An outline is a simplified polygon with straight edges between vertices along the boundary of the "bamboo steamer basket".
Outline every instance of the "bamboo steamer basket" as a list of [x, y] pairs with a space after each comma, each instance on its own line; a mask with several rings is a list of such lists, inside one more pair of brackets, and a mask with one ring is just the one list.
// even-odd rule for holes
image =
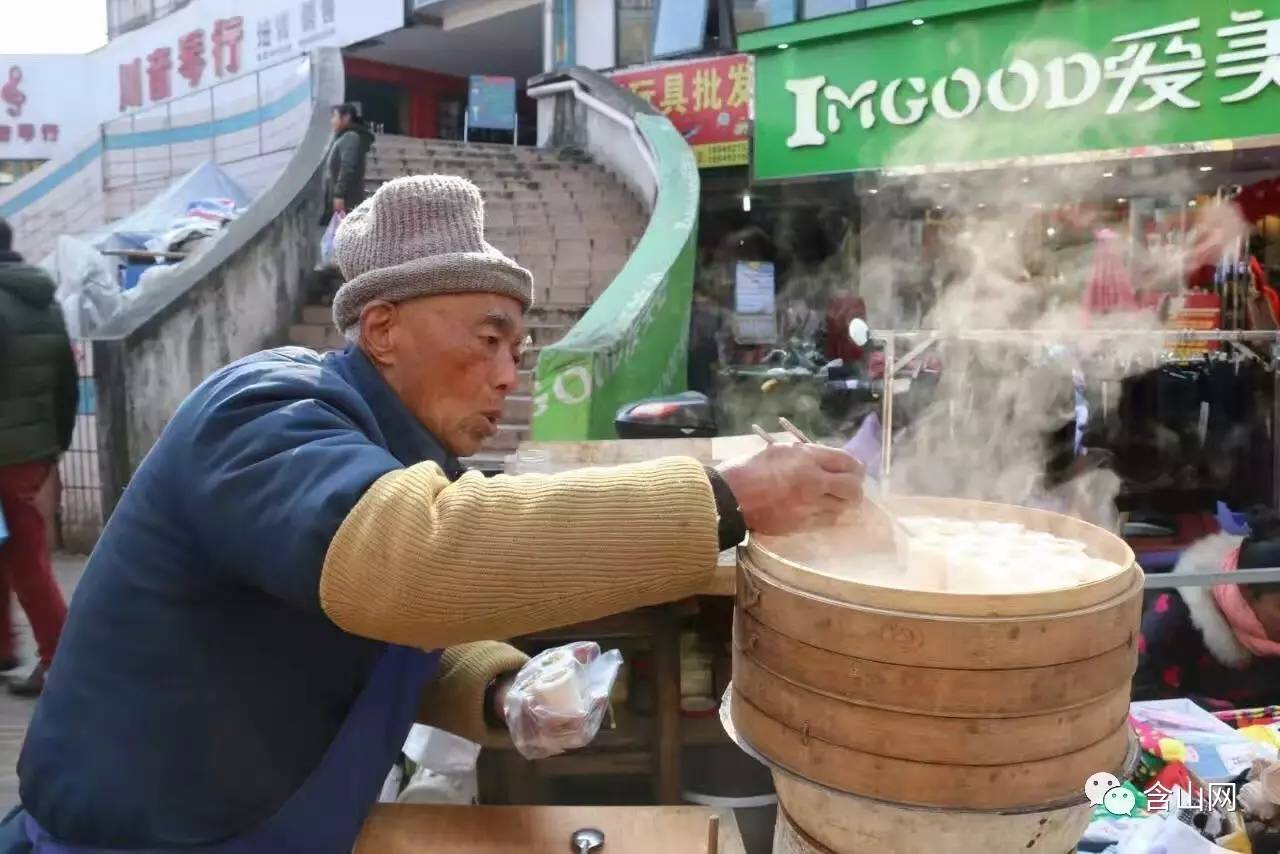
[[[1091, 817], [1092, 807], [1082, 796], [1026, 809], [984, 811], [923, 808], [870, 799], [837, 791], [800, 777], [760, 755], [740, 736], [733, 722], [734, 688], [729, 688], [719, 714], [727, 734], [748, 754], [770, 766], [779, 804], [772, 854], [917, 854], [936, 851], [948, 854], [999, 854], [1032, 851], [1060, 854], [1072, 853]], [[1131, 737], [1119, 777], [1131, 776], [1140, 756], [1136, 739]]]
[[775, 830], [773, 854], [838, 854], [842, 852], [905, 852], [945, 852], [949, 854], [998, 854], [1029, 851], [1062, 854], [1074, 851], [1090, 819], [1092, 808], [1089, 803], [1004, 815], [950, 812], [941, 813], [918, 810], [833, 793], [794, 778], [788, 782], [775, 782], [780, 796], [791, 802], [794, 813], [780, 810]]
[[[1122, 772], [1130, 747], [1127, 714], [1141, 608], [1142, 575], [1127, 544], [1102, 529], [1047, 511], [954, 499], [895, 499], [897, 513], [1022, 523], [1026, 527], [1085, 542], [1089, 555], [1118, 564], [1119, 572], [1089, 584], [1027, 593], [980, 595], [921, 591], [856, 582], [815, 569], [803, 562], [824, 546], [820, 540], [776, 541], [756, 537], [740, 551], [734, 633], [732, 724], [741, 740], [795, 783], [778, 782], [781, 804], [808, 834], [822, 839], [811, 797], [803, 798], [804, 785], [900, 809], [987, 814], [1047, 814], [1070, 829], [1083, 814], [1083, 782], [1096, 771]], [[922, 825], [924, 832], [942, 827], [936, 819]]]

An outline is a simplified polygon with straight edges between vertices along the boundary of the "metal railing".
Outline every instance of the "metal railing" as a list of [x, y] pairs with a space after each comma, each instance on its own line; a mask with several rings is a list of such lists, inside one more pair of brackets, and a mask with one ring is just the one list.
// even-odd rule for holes
[[102, 494], [98, 462], [96, 391], [93, 378], [92, 349], [85, 341], [73, 344], [79, 380], [79, 400], [71, 446], [59, 463], [59, 480], [61, 489], [58, 508], [59, 543], [62, 548], [77, 553], [87, 553], [91, 548], [103, 526]]

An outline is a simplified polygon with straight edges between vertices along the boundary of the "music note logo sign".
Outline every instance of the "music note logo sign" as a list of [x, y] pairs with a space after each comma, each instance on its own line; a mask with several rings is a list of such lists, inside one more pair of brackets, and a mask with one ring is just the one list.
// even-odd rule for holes
[[14, 65], [9, 69], [7, 82], [0, 86], [0, 101], [7, 105], [6, 111], [8, 115], [15, 118], [20, 116], [27, 97], [18, 86], [24, 77], [20, 66]]

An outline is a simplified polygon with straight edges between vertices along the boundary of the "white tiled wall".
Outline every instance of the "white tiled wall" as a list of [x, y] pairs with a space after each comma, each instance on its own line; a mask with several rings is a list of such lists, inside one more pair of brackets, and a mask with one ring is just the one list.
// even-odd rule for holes
[[[288, 153], [304, 135], [310, 115], [310, 103], [305, 100], [284, 114], [224, 134], [156, 145], [140, 145], [134, 134], [198, 126], [255, 111], [260, 103], [272, 104], [309, 82], [309, 64], [305, 59], [264, 69], [257, 77], [249, 76], [104, 124], [99, 140], [88, 140], [81, 151], [107, 140], [105, 151], [20, 210], [8, 216], [16, 230], [20, 247], [32, 258], [41, 258], [51, 250], [58, 234], [90, 231], [125, 216], [144, 204], [171, 181], [207, 160], [214, 160], [242, 182], [247, 192], [255, 194], [267, 187], [288, 161]], [[0, 193], [0, 205], [41, 181], [59, 173], [66, 161], [52, 162]]]
[[[105, 209], [103, 194], [102, 160], [95, 158], [77, 172], [64, 180], [37, 200], [7, 217], [14, 231], [15, 248], [36, 263], [51, 251], [58, 234], [85, 232], [105, 224]], [[16, 196], [27, 187], [57, 174], [63, 163], [55, 161], [41, 167], [0, 197], [0, 203]]]

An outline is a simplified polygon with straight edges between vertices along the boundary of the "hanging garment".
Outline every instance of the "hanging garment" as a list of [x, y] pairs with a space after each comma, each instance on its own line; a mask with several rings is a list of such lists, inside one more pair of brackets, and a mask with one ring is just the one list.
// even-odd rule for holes
[[846, 364], [853, 364], [861, 360], [864, 348], [854, 343], [850, 338], [848, 330], [850, 322], [856, 318], [866, 319], [867, 313], [865, 301], [860, 297], [847, 294], [839, 294], [832, 297], [828, 303], [825, 320], [825, 338], [824, 355], [828, 360], [843, 359]]
[[1280, 295], [1270, 285], [1266, 272], [1255, 256], [1250, 256], [1249, 263], [1250, 278], [1254, 286], [1249, 305], [1251, 329], [1274, 330], [1280, 328]]
[[1084, 306], [1087, 317], [1094, 317], [1118, 311], [1133, 311], [1139, 306], [1130, 275], [1125, 249], [1118, 236], [1109, 229], [1101, 229], [1095, 234], [1094, 255], [1090, 276], [1086, 289]]

